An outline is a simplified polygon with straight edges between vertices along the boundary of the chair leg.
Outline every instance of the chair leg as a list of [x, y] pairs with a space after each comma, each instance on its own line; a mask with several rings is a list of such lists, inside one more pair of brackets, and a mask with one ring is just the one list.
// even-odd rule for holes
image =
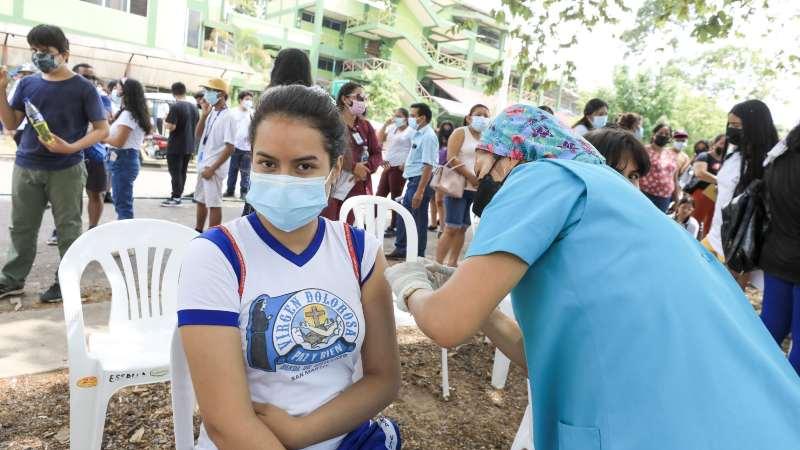
[[506, 383], [510, 366], [510, 359], [505, 356], [499, 349], [496, 349], [492, 373], [491, 383], [494, 388], [499, 389], [503, 389]]
[[448, 352], [446, 348], [441, 349], [442, 362], [442, 366], [441, 370], [442, 376], [442, 391], [444, 399], [449, 399], [450, 391], [449, 383], [448, 364]]
[[101, 385], [95, 387], [85, 388], [70, 385], [70, 448], [74, 450], [101, 450], [103, 433], [108, 397], [104, 395]]

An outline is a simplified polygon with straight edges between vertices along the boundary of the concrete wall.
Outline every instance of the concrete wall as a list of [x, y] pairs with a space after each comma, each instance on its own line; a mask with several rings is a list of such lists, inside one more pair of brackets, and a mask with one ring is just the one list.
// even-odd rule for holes
[[[79, 31], [85, 34], [134, 43], [147, 46], [148, 28], [148, 18], [128, 13], [78, 0], [24, 0], [23, 5], [23, 19], [37, 23], [52, 23], [57, 24], [69, 31]], [[168, 0], [159, 3], [183, 3], [183, 1]]]

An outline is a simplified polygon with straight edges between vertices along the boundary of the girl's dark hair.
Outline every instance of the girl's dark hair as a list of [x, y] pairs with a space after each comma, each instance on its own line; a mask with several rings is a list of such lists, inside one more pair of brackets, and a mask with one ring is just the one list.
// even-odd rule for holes
[[305, 52], [296, 48], [285, 48], [280, 51], [275, 58], [270, 76], [270, 83], [268, 87], [297, 84], [309, 87], [313, 84], [311, 72], [311, 67], [309, 59]]
[[669, 131], [669, 135], [670, 139], [671, 139], [673, 135], [672, 129], [668, 124], [661, 122], [663, 123], [657, 123], [653, 129], [652, 130], [652, 135], [654, 135], [658, 133], [661, 129], [667, 128]]
[[122, 85], [122, 96], [123, 106], [117, 113], [114, 118], [115, 121], [123, 111], [129, 111], [138, 125], [149, 135], [152, 131], [152, 126], [150, 121], [150, 117], [145, 98], [143, 86], [136, 80], [128, 78]]
[[[439, 146], [446, 146], [449, 138], [454, 130], [454, 124], [450, 121], [442, 121], [439, 125], [437, 134], [439, 141]], [[449, 129], [445, 129], [445, 125], [449, 126]]]
[[628, 112], [620, 115], [617, 121], [617, 125], [621, 128], [633, 132], [637, 131], [636, 123], [641, 121], [643, 119], [639, 114]]
[[344, 98], [350, 95], [359, 88], [363, 88], [363, 86], [357, 83], [353, 82], [348, 82], [343, 85], [340, 89], [337, 95], [336, 100], [336, 105], [341, 109], [345, 108], [344, 102]]
[[742, 161], [739, 181], [735, 190], [735, 194], [741, 193], [753, 180], [762, 179], [764, 174], [763, 163], [767, 152], [775, 146], [779, 139], [770, 111], [766, 104], [758, 100], [748, 100], [734, 106], [730, 112], [740, 118], [742, 123], [742, 136], [739, 148], [742, 154]]
[[677, 210], [677, 206], [679, 206], [683, 204], [688, 204], [692, 206], [693, 207], [695, 206], [694, 201], [692, 196], [688, 194], [685, 194], [680, 197], [675, 207]]
[[590, 130], [594, 129], [594, 125], [588, 118], [588, 116], [599, 110], [603, 108], [608, 108], [608, 105], [605, 101], [598, 98], [593, 98], [587, 102], [584, 108], [583, 115], [573, 126], [574, 127], [578, 125], [583, 125]]
[[553, 109], [546, 105], [541, 105], [537, 107], [539, 108], [538, 109], [542, 110], [552, 115], [554, 115], [554, 113]]
[[477, 109], [482, 108], [489, 110], [489, 108], [482, 104], [474, 104], [470, 109], [468, 115], [464, 117], [463, 121], [462, 126], [467, 126], [467, 117], [471, 116]]
[[330, 97], [324, 91], [299, 85], [276, 86], [266, 90], [260, 99], [249, 128], [249, 134], [250, 142], [254, 144], [256, 131], [261, 122], [272, 116], [279, 116], [303, 121], [322, 135], [324, 147], [329, 155], [331, 165], [343, 153], [348, 144], [346, 137], [346, 128], [340, 117], [338, 109], [332, 102]]
[[800, 124], [799, 124], [790, 131], [786, 138], [787, 152], [791, 152], [800, 153]]
[[597, 130], [593, 130], [585, 134], [584, 138], [588, 141], [605, 157], [607, 165], [616, 168], [619, 163], [628, 157], [632, 158], [638, 167], [640, 176], [645, 177], [650, 169], [650, 160], [644, 145], [629, 131], [619, 128], [604, 128]]
[[69, 51], [69, 42], [61, 29], [57, 26], [44, 24], [39, 24], [32, 28], [27, 35], [27, 41], [30, 47], [54, 47], [62, 54]]
[[116, 88], [116, 87], [119, 82], [118, 80], [114, 79], [110, 80], [109, 80], [106, 87], [109, 92]]
[[404, 116], [404, 118], [408, 119], [409, 115], [409, 111], [405, 108], [402, 107], [398, 108], [395, 110], [398, 111]]
[[698, 154], [697, 149], [698, 145], [702, 144], [705, 145], [706, 150], [710, 150], [710, 145], [708, 141], [704, 140], [698, 140], [694, 145], [695, 156], [696, 155]]
[[253, 93], [249, 91], [243, 90], [245, 91], [241, 91], [238, 95], [238, 101], [240, 101], [241, 102], [244, 98], [248, 96], [253, 97]]

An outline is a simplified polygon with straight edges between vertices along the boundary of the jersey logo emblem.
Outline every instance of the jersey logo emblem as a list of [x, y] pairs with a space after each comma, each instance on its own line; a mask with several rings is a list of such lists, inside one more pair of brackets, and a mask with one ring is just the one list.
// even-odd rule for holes
[[260, 295], [252, 302], [249, 312], [247, 330], [247, 355], [248, 365], [252, 368], [270, 372], [283, 371], [308, 373], [319, 369], [337, 359], [347, 356], [354, 351], [360, 329], [359, 318], [347, 303], [332, 293], [317, 289], [307, 289], [277, 297]]

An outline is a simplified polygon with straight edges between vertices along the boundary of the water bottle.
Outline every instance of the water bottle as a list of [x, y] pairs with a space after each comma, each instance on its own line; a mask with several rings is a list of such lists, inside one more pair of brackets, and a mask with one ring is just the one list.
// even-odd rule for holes
[[369, 160], [370, 155], [368, 150], [366, 149], [365, 148], [362, 152], [360, 163], [367, 163]]
[[49, 128], [40, 111], [26, 98], [24, 102], [25, 106], [25, 110], [28, 120], [33, 127], [39, 137], [45, 142], [49, 144], [54, 140]]

